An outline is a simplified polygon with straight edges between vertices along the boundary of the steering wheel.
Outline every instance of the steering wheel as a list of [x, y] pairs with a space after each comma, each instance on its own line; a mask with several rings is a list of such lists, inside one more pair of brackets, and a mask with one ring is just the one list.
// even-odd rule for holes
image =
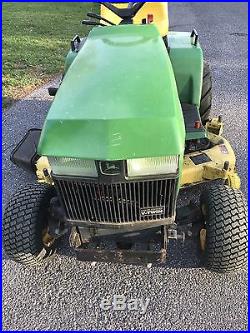
[[145, 3], [146, 2], [129, 2], [127, 8], [118, 8], [112, 4], [108, 2], [101, 2], [101, 4], [110, 10], [118, 16], [123, 20], [126, 20], [131, 21], [132, 19], [142, 7]]

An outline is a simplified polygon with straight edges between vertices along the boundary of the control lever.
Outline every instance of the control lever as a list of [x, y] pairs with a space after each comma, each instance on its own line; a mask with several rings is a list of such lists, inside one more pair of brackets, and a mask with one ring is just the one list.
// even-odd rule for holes
[[58, 90], [58, 88], [56, 87], [49, 87], [48, 90], [49, 95], [51, 96], [55, 96]]
[[85, 25], [99, 26], [97, 25], [102, 26], [108, 26], [99, 22], [87, 20], [83, 20], [81, 23]]
[[88, 17], [98, 19], [103, 21], [111, 25], [115, 25], [115, 24], [108, 20], [104, 18], [97, 14], [93, 13], [87, 13], [87, 15]]
[[198, 40], [198, 36], [199, 38], [197, 31], [194, 29], [193, 29], [190, 36], [192, 41], [192, 44], [195, 46], [197, 46]]

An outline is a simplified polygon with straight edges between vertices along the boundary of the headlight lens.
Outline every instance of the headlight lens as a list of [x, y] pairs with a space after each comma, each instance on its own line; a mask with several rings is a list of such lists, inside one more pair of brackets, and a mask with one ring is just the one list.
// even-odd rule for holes
[[179, 157], [177, 156], [167, 156], [165, 157], [147, 158], [131, 159], [127, 160], [127, 167], [128, 177], [131, 178], [145, 176], [163, 175], [170, 174], [176, 174], [178, 170], [178, 165]]
[[51, 166], [53, 173], [57, 175], [74, 176], [96, 177], [98, 176], [96, 167], [95, 162], [94, 160], [85, 160], [76, 158], [56, 157], [48, 157], [49, 162]]

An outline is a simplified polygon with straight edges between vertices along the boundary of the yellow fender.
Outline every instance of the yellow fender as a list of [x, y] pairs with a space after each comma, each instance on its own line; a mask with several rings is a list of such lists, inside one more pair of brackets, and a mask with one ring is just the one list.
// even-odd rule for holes
[[[184, 157], [182, 174], [181, 181], [181, 187], [183, 187], [218, 179], [224, 180], [227, 185], [233, 188], [240, 189], [240, 179], [237, 173], [236, 168], [236, 160], [234, 152], [231, 146], [227, 140], [221, 136], [213, 133], [208, 132], [208, 137], [213, 144], [213, 146], [207, 150], [199, 151], [187, 154]], [[192, 159], [201, 155], [205, 156], [208, 158], [208, 162], [203, 162], [199, 164], [195, 164]], [[224, 169], [225, 163], [228, 163], [228, 169]]]

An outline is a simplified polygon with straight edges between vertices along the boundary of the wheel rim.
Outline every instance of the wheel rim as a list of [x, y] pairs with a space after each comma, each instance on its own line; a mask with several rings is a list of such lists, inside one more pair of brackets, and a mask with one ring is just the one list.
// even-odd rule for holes
[[204, 225], [200, 231], [199, 235], [200, 247], [203, 253], [204, 251], [205, 253], [206, 245], [207, 234], [206, 225], [206, 207], [203, 203], [201, 206], [201, 210], [204, 220]]
[[49, 248], [52, 247], [53, 243], [54, 245], [55, 239], [55, 238], [50, 235], [48, 231], [48, 227], [44, 229], [42, 233], [42, 241], [45, 247]]
[[207, 230], [204, 228], [203, 227], [200, 231], [199, 237], [200, 241], [200, 245], [202, 252], [204, 252], [206, 247], [206, 236]]

